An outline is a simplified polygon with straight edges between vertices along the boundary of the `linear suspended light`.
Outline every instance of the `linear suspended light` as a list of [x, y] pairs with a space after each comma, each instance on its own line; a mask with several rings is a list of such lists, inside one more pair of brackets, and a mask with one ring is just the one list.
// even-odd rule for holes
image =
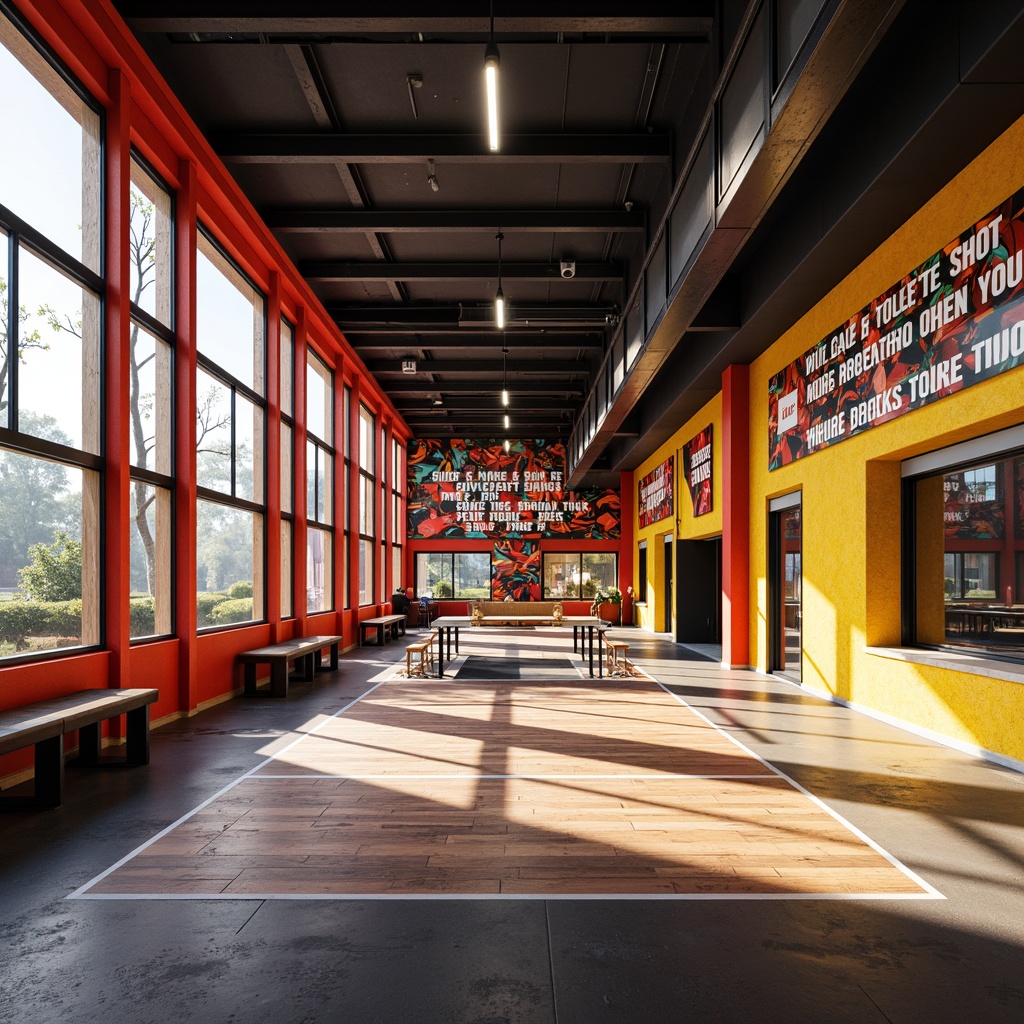
[[495, 298], [495, 321], [498, 329], [504, 329], [505, 325], [505, 303], [502, 289], [499, 283]]
[[509, 395], [507, 389], [503, 388], [502, 393], [502, 402], [503, 406], [509, 406]]
[[504, 449], [507, 454], [510, 450], [510, 441], [506, 438], [504, 442]]
[[[503, 371], [502, 405], [506, 407], [509, 405], [509, 394], [507, 388], [507, 348], [503, 339], [502, 353]], [[505, 426], [508, 427], [508, 417], [506, 414], [505, 419]]]
[[491, 39], [486, 46], [484, 66], [486, 97], [489, 149], [493, 152], [499, 151], [498, 106], [498, 72], [500, 61], [498, 46]]
[[504, 428], [508, 431], [510, 424], [510, 418], [508, 414], [504, 414]]
[[503, 233], [499, 230], [495, 237], [498, 244], [498, 261], [497, 265], [498, 273], [498, 285], [495, 297], [495, 319], [496, 325], [499, 330], [504, 330], [505, 324], [505, 302], [501, 284], [501, 246], [503, 238]]

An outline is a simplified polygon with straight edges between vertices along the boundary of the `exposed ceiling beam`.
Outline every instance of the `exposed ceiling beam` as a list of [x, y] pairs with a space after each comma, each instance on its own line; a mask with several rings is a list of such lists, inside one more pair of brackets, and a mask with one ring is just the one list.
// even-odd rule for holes
[[429, 262], [379, 263], [339, 261], [312, 261], [299, 264], [299, 272], [309, 281], [358, 281], [365, 280], [441, 282], [474, 279], [532, 282], [592, 281], [607, 282], [623, 280], [624, 272], [621, 264], [575, 262], [572, 277], [563, 277], [559, 262], [507, 262], [500, 265], [495, 262]]
[[277, 233], [350, 232], [422, 233], [494, 232], [499, 229], [507, 233], [591, 232], [598, 233], [639, 233], [645, 229], [645, 212], [638, 208], [628, 210], [481, 210], [477, 211], [397, 210], [310, 210], [270, 209], [262, 212], [263, 221]]
[[617, 133], [567, 134], [503, 135], [500, 153], [490, 152], [483, 134], [330, 134], [324, 133], [220, 135], [212, 142], [218, 154], [228, 164], [344, 162], [366, 164], [390, 164], [420, 163], [430, 159], [464, 163], [629, 163], [665, 163], [671, 154], [670, 136], [658, 133]]
[[362, 328], [345, 328], [345, 335], [350, 344], [360, 353], [379, 353], [383, 351], [402, 353], [412, 356], [416, 351], [499, 349], [503, 343], [511, 352], [538, 349], [604, 351], [604, 341], [602, 333], [582, 334], [560, 331], [524, 333], [520, 332], [489, 332], [475, 336], [464, 332], [455, 334], [444, 328], [423, 331], [397, 330], [382, 327], [369, 330]]
[[[373, 4], [372, 13], [364, 7], [355, 11], [330, 0], [293, 0], [286, 12], [276, 0], [189, 0], [114, 0], [119, 13], [136, 31], [176, 33], [270, 33], [307, 34], [428, 33], [489, 34], [490, 24], [486, 9], [477, 4], [464, 4], [444, 12], [399, 0]], [[513, 11], [494, 16], [494, 33], [593, 33], [601, 35], [651, 33], [707, 39], [715, 11], [714, 0], [677, 0], [673, 3], [651, 2], [626, 6], [618, 0], [591, 0], [583, 14], [578, 4], [545, 0], [517, 0]]]
[[570, 408], [562, 397], [554, 396], [526, 396], [510, 387], [511, 404], [508, 408], [501, 405], [499, 396], [492, 394], [464, 397], [446, 396], [439, 406], [424, 398], [408, 399], [396, 403], [396, 407], [406, 417], [420, 413], [444, 411], [455, 412], [473, 412], [502, 415], [507, 412], [512, 418], [535, 412], [565, 414], [575, 418], [574, 407]]
[[517, 379], [515, 375], [527, 374], [531, 376], [558, 375], [565, 376], [572, 375], [589, 376], [591, 371], [587, 362], [572, 360], [543, 360], [523, 359], [521, 353], [519, 358], [504, 361], [500, 359], [446, 360], [416, 360], [416, 374], [407, 374], [402, 370], [401, 359], [368, 361], [365, 366], [373, 375], [398, 374], [410, 377], [427, 374], [453, 373], [463, 377], [478, 376], [500, 379], [504, 370], [509, 380]]
[[[410, 380], [393, 382], [393, 386], [388, 389], [390, 395], [456, 394], [470, 394], [479, 393], [500, 395], [502, 380], [496, 379], [494, 388], [481, 388], [480, 382], [461, 380], [429, 382]], [[529, 381], [519, 381], [516, 385], [516, 392], [523, 395], [538, 394], [577, 396], [582, 395], [585, 387], [584, 383], [530, 379]]]
[[[488, 304], [487, 308], [472, 306], [328, 306], [328, 312], [345, 331], [383, 329], [390, 333], [425, 333], [437, 328], [443, 333], [468, 330], [483, 330], [493, 328], [493, 308]], [[507, 310], [507, 334], [561, 329], [601, 331], [612, 319], [617, 322], [618, 312], [615, 306], [551, 306], [532, 307], [510, 306]]]

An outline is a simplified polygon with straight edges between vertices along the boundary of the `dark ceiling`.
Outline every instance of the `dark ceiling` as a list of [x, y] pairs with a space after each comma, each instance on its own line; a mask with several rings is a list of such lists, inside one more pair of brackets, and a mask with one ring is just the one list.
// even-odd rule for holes
[[[344, 3], [113, 0], [157, 66], [417, 437], [505, 437], [500, 396], [504, 378], [511, 396], [510, 434], [580, 442], [582, 411], [598, 389], [607, 397], [582, 442], [574, 445], [575, 482], [616, 484], [716, 391], [728, 362], [750, 362], [1021, 110], [1020, 2], [936, 0], [675, 0], [675, 3], [516, 3], [514, 14], [494, 10], [493, 36], [501, 51], [501, 147], [487, 151], [482, 64], [491, 33], [487, 4], [437, 0], [435, 3], [377, 2], [369, 13], [346, 14]], [[702, 139], [711, 139], [715, 209], [692, 256], [651, 295], [670, 213], [699, 164]], [[601, 374], [632, 323], [625, 320], [643, 305], [640, 356], [609, 386], [612, 373]], [[730, 118], [741, 126], [762, 113], [756, 149], [730, 153]], [[492, 323], [501, 232], [501, 287], [509, 303], [507, 330]], [[985, 111], [966, 118], [969, 96], [985, 93]], [[778, 69], [778, 53], [790, 49], [787, 68]]]

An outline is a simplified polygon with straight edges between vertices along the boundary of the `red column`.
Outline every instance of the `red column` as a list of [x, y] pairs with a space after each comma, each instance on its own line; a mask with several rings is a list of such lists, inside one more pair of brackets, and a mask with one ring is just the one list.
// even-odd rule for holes
[[265, 429], [266, 433], [266, 482], [267, 492], [265, 496], [266, 564], [264, 573], [266, 584], [266, 602], [265, 616], [270, 625], [271, 642], [281, 641], [281, 549], [280, 410], [280, 356], [281, 278], [279, 272], [273, 270], [270, 275], [267, 309], [266, 352], [267, 375], [265, 393], [267, 399]]
[[105, 350], [105, 388], [106, 472], [104, 478], [105, 551], [104, 580], [105, 643], [110, 652], [108, 683], [114, 689], [129, 685], [130, 623], [129, 609], [131, 512], [130, 507], [130, 454], [128, 424], [130, 317], [130, 283], [127, 239], [130, 214], [129, 195], [131, 173], [129, 115], [131, 100], [129, 81], [118, 69], [109, 71], [110, 106], [108, 111], [105, 156], [108, 195], [105, 244], [107, 272]]
[[307, 635], [307, 472], [307, 408], [306, 404], [307, 356], [309, 346], [307, 309], [303, 306], [298, 308], [294, 336], [294, 368], [293, 375], [294, 399], [293, 462], [296, 485], [294, 493], [293, 566], [294, 578], [298, 584], [294, 591], [295, 635], [299, 637]]
[[177, 483], [175, 491], [175, 629], [180, 641], [179, 670], [179, 710], [191, 710], [196, 706], [197, 654], [197, 630], [196, 506], [195, 454], [196, 444], [196, 312], [197, 179], [196, 166], [191, 162], [182, 160], [179, 172], [180, 185], [175, 206], [175, 244], [176, 286], [175, 301], [177, 346], [175, 364], [175, 476]]
[[723, 427], [722, 434], [723, 514], [722, 575], [722, 664], [731, 668], [749, 667], [750, 663], [749, 630], [749, 528], [750, 506], [749, 463], [749, 367], [745, 365], [731, 365], [724, 371], [722, 379]]
[[633, 602], [636, 596], [630, 597], [626, 592], [632, 586], [633, 576], [633, 563], [635, 540], [634, 476], [632, 472], [621, 472], [620, 477], [620, 518], [621, 522], [619, 560], [619, 588], [623, 596], [622, 609], [622, 625], [629, 625], [633, 624]]

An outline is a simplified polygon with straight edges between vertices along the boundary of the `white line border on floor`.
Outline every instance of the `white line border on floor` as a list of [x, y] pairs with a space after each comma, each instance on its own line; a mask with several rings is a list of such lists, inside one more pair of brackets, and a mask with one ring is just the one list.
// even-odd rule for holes
[[[256, 775], [263, 769], [308, 737], [312, 736], [389, 681], [400, 681], [393, 678], [377, 680], [370, 688], [257, 764], [67, 896], [68, 900], [249, 900], [339, 901], [420, 900], [631, 900], [635, 901], [748, 900], [752, 901], [805, 900], [847, 901], [876, 900], [945, 900], [945, 896], [833, 809], [676, 694], [665, 684], [642, 669], [643, 675], [636, 677], [653, 684], [768, 770], [769, 775], [656, 775], [634, 776], [626, 774], [584, 776], [576, 775], [432, 775], [426, 774], [345, 776], [323, 775]], [[633, 893], [567, 894], [535, 893], [224, 893], [91, 893], [90, 889], [218, 799], [244, 782], [265, 779], [368, 779], [372, 778], [461, 779], [471, 778], [526, 779], [587, 778], [642, 779], [648, 781], [659, 778], [718, 779], [764, 779], [773, 777], [781, 779], [832, 817], [922, 889], [921, 893], [778, 893]], [[438, 679], [437, 682], [455, 683], [453, 679]]]

